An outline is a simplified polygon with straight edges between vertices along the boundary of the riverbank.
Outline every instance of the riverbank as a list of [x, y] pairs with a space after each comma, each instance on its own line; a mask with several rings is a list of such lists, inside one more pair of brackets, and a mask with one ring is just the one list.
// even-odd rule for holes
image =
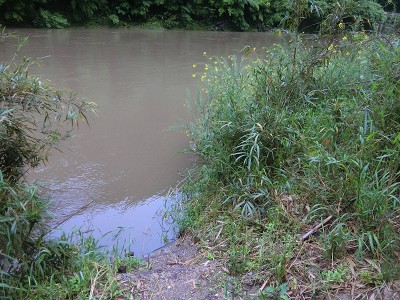
[[[361, 264], [356, 265], [354, 257], [346, 257], [345, 261], [350, 264], [352, 272], [351, 277], [344, 282], [337, 282], [334, 287], [316, 295], [312, 295], [312, 289], [318, 289], [327, 282], [322, 281], [314, 286], [304, 285], [304, 277], [316, 277], [315, 268], [318, 264], [321, 245], [312, 241], [302, 242], [294, 259], [288, 262], [288, 278], [292, 284], [279, 286], [279, 289], [271, 289], [266, 281], [262, 281], [262, 274], [257, 271], [253, 271], [240, 275], [232, 275], [228, 269], [227, 260], [220, 257], [211, 256], [210, 253], [222, 245], [215, 245], [211, 247], [203, 246], [190, 235], [186, 235], [166, 247], [155, 251], [145, 259], [145, 265], [129, 273], [121, 273], [117, 275], [119, 284], [123, 290], [122, 294], [115, 299], [145, 299], [149, 300], [168, 299], [202, 300], [251, 299], [317, 299], [321, 300], [382, 299], [400, 299], [400, 281], [392, 282], [384, 286], [372, 286], [359, 280], [360, 271], [375, 268], [374, 261], [366, 260]], [[295, 281], [297, 286], [292, 286]]]
[[243, 57], [231, 56], [227, 58], [209, 57], [204, 65], [196, 66], [203, 89], [190, 104], [193, 119], [187, 127], [187, 133], [194, 145], [193, 150], [203, 163], [190, 173], [182, 191], [182, 207], [177, 208], [177, 223], [183, 232], [191, 232], [199, 239], [208, 259], [223, 262], [226, 274], [238, 279], [235, 284], [236, 291], [241, 291], [246, 274], [252, 274], [252, 281], [261, 291], [257, 299], [273, 297], [280, 299], [316, 299], [338, 294], [344, 299], [343, 291], [349, 291], [352, 298], [384, 292], [394, 299], [398, 296], [400, 234], [399, 153], [399, 54], [398, 36], [369, 35], [364, 32], [346, 32], [344, 22], [337, 25], [342, 31], [320, 40], [293, 34], [290, 43], [278, 44], [267, 50], [265, 56], [254, 59], [257, 49], [248, 49]]
[[[6, 299], [48, 299], [143, 297], [169, 297], [182, 293], [182, 297], [223, 297], [297, 299], [316, 299], [338, 294], [345, 298], [342, 290], [349, 291], [352, 298], [368, 295], [397, 298], [399, 277], [400, 224], [399, 163], [400, 144], [399, 105], [399, 36], [371, 35], [362, 30], [350, 31], [344, 19], [332, 24], [330, 35], [318, 39], [314, 36], [302, 36], [296, 31], [281, 43], [260, 53], [260, 49], [248, 45], [236, 55], [225, 57], [210, 57], [204, 52], [204, 62], [194, 64], [189, 78], [199, 79], [198, 98], [187, 100], [192, 118], [185, 128], [194, 152], [201, 163], [189, 173], [181, 190], [183, 199], [169, 213], [182, 234], [191, 234], [187, 240], [182, 239], [158, 251], [143, 263], [128, 253], [103, 253], [95, 238], [85, 238], [81, 232], [77, 233], [80, 240], [75, 244], [67, 237], [47, 242], [39, 232], [47, 210], [46, 201], [21, 179], [24, 163], [36, 166], [38, 161], [45, 161], [47, 153], [35, 158], [37, 147], [28, 143], [36, 140], [23, 135], [14, 141], [12, 133], [28, 133], [17, 127], [36, 123], [29, 118], [44, 107], [40, 101], [30, 116], [25, 108], [33, 104], [30, 95], [43, 95], [32, 100], [55, 98], [44, 91], [54, 91], [51, 85], [43, 89], [42, 81], [26, 74], [27, 67], [6, 67], [1, 74], [8, 87], [3, 92], [4, 107], [15, 105], [23, 106], [3, 111], [3, 132], [12, 136], [5, 136], [3, 146], [13, 141], [12, 147], [3, 148], [1, 191], [2, 199], [1, 238], [4, 243], [0, 289], [0, 296]], [[14, 149], [28, 149], [19, 159], [4, 159], [21, 152]], [[87, 120], [84, 112], [71, 111], [69, 115]], [[26, 122], [14, 122], [17, 111]], [[6, 131], [8, 124], [17, 125], [13, 131]], [[50, 113], [69, 105], [63, 102]], [[186, 287], [183, 292], [175, 281]], [[158, 183], [144, 176], [150, 184]], [[82, 108], [85, 103], [71, 106]]]
[[145, 266], [131, 273], [121, 274], [118, 275], [119, 283], [124, 288], [124, 293], [120, 299], [132, 298], [137, 299], [219, 299], [224, 295], [223, 284], [225, 276], [224, 271], [224, 265], [216, 260], [207, 260], [206, 253], [194, 239], [190, 236], [184, 236], [167, 246], [155, 251], [145, 258]]

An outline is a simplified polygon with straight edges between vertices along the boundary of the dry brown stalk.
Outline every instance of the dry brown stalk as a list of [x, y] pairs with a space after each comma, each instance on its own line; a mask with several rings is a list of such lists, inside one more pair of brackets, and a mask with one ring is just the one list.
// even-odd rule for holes
[[301, 240], [305, 240], [306, 239], [310, 236], [316, 232], [323, 226], [333, 218], [333, 216], [331, 215], [326, 218], [320, 223], [314, 227], [308, 232], [302, 236]]

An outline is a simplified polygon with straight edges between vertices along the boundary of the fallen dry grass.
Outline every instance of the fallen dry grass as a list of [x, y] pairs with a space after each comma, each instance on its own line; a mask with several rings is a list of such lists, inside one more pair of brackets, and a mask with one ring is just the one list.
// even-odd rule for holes
[[[273, 299], [261, 294], [265, 288], [274, 282], [273, 273], [266, 269], [239, 275], [231, 275], [227, 267], [227, 260], [222, 256], [211, 259], [206, 257], [211, 250], [217, 253], [223, 249], [223, 242], [213, 247], [202, 245], [192, 237], [188, 235], [156, 251], [147, 257], [147, 265], [131, 273], [125, 274], [119, 274], [119, 283], [125, 292], [119, 299], [141, 299], [145, 300], [166, 299], [204, 300], [235, 299]], [[285, 279], [288, 283], [289, 291], [284, 295], [290, 299], [339, 299], [343, 300], [364, 299], [400, 299], [400, 281], [388, 283], [381, 282], [380, 286], [368, 282], [367, 274], [381, 274], [379, 262], [375, 260], [365, 259], [361, 261], [349, 256], [331, 262], [323, 257], [323, 248], [315, 241], [309, 240], [299, 243], [299, 248], [287, 265]], [[344, 266], [350, 271], [337, 280], [327, 277], [321, 278], [321, 270], [334, 270]], [[368, 278], [373, 282], [378, 278]]]

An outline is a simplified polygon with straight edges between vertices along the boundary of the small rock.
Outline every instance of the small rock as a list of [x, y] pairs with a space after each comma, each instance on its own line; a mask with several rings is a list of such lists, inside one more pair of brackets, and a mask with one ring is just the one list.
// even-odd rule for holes
[[122, 265], [118, 267], [117, 272], [118, 273], [126, 273], [127, 271], [127, 266], [126, 265]]

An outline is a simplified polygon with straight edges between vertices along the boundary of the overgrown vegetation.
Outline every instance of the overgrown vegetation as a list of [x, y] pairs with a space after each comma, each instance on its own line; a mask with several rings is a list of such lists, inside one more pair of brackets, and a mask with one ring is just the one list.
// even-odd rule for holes
[[[172, 27], [181, 24], [193, 24], [197, 17], [194, 11], [211, 17], [213, 23], [228, 22], [231, 28], [245, 30], [249, 26], [282, 24], [296, 33], [282, 35], [282, 42], [267, 51], [245, 47], [242, 57], [217, 58], [205, 56], [206, 63], [193, 75], [201, 80], [202, 88], [197, 98], [188, 102], [194, 120], [186, 127], [193, 144], [192, 150], [199, 158], [199, 167], [191, 172], [182, 192], [183, 210], [175, 217], [182, 230], [194, 232], [208, 247], [208, 258], [223, 260], [230, 275], [251, 274], [248, 284], [261, 286], [259, 299], [313, 297], [345, 288], [380, 288], [400, 278], [400, 270], [397, 265], [400, 242], [399, 186], [400, 108], [400, 41], [398, 36], [379, 36], [363, 30], [384, 18], [381, 7], [372, 1], [311, 2], [302, 0], [274, 2], [213, 1], [202, 7], [203, 1], [188, 2], [184, 5], [173, 1], [113, 2], [113, 11], [107, 1], [74, 1], [64, 3], [71, 15], [49, 1], [32, 1], [27, 4], [4, 0], [0, 4], [9, 8], [3, 19], [16, 23], [33, 22], [40, 26], [60, 27], [100, 16], [118, 26], [121, 22], [144, 21], [150, 16]], [[45, 161], [49, 150], [56, 148], [69, 134], [93, 107], [93, 103], [82, 101], [27, 73], [34, 61], [26, 58], [18, 62], [16, 56], [10, 63], [1, 65], [0, 154], [0, 297], [7, 299], [34, 299], [113, 298], [120, 293], [115, 277], [119, 265], [135, 266], [139, 262], [133, 258], [118, 258], [111, 264], [107, 253], [101, 253], [95, 240], [81, 237], [80, 243], [73, 245], [68, 237], [49, 241], [44, 238], [47, 231], [45, 224], [48, 201], [24, 181], [25, 172]], [[300, 36], [298, 30], [316, 24], [323, 36]], [[243, 283], [234, 281], [238, 291]]]
[[[0, 23], [7, 25], [32, 25], [41, 27], [56, 28], [66, 27], [70, 24], [79, 25], [98, 25], [121, 26], [133, 24], [140, 24], [148, 22], [161, 24], [164, 28], [184, 28], [188, 29], [201, 28], [213, 28], [219, 30], [263, 30], [273, 27], [281, 26], [283, 20], [295, 10], [299, 9], [298, 4], [302, 2], [307, 4], [303, 8], [311, 13], [301, 21], [301, 26], [308, 31], [315, 30], [314, 25], [321, 21], [320, 15], [322, 11], [325, 15], [335, 12], [338, 8], [346, 7], [346, 15], [351, 22], [353, 18], [364, 20], [369, 27], [376, 26], [385, 20], [384, 9], [388, 11], [395, 11], [399, 9], [400, 1], [350, 0], [333, 1], [323, 0], [316, 1], [276, 0], [193, 0], [188, 1], [172, 0], [119, 0], [115, 1], [103, 0], [87, 0], [81, 1], [71, 0], [56, 1], [52, 0], [17, 1], [11, 0], [0, 0]], [[307, 10], [310, 5], [320, 10]]]
[[[15, 55], [10, 63], [0, 64], [0, 251], [0, 299], [77, 299], [92, 298], [96, 295], [100, 298], [108, 298], [119, 294], [120, 290], [116, 281], [116, 274], [119, 266], [135, 267], [139, 262], [135, 257], [119, 258], [118, 253], [114, 253], [115, 262], [111, 264], [108, 252], [100, 252], [100, 245], [92, 238], [84, 238], [80, 232], [69, 234], [60, 239], [46, 239], [45, 235], [52, 229], [47, 227], [49, 216], [48, 204], [49, 200], [39, 193], [37, 187], [28, 184], [23, 176], [29, 169], [34, 168], [46, 161], [50, 150], [57, 148], [81, 122], [87, 122], [86, 114], [94, 111], [95, 104], [77, 98], [70, 93], [57, 89], [47, 81], [29, 74], [29, 68], [36, 62], [29, 58], [18, 59], [18, 51], [27, 42], [2, 31], [1, 38], [13, 38], [18, 46]], [[75, 235], [79, 236], [78, 243], [71, 242]]]
[[[261, 298], [314, 296], [352, 286], [358, 289], [374, 286], [381, 287], [399, 279], [400, 273], [395, 263], [400, 246], [400, 165], [400, 39], [396, 36], [367, 35], [360, 27], [354, 27], [349, 32], [345, 14], [327, 15], [321, 27], [329, 33], [321, 38], [296, 34], [283, 36], [281, 43], [266, 51], [249, 48], [240, 59], [234, 56], [226, 58], [207, 57], [204, 66], [196, 66], [195, 77], [200, 79], [202, 88], [197, 98], [188, 102], [194, 120], [186, 128], [194, 146], [191, 150], [199, 156], [199, 166], [189, 176], [184, 189], [183, 214], [177, 219], [182, 229], [194, 231], [213, 251], [212, 256], [225, 260], [230, 274], [244, 274], [255, 270], [252, 284], [262, 285]], [[292, 19], [295, 29], [307, 11], [299, 6]], [[308, 236], [301, 237], [316, 225], [320, 225]], [[282, 283], [285, 289], [281, 296]]]

